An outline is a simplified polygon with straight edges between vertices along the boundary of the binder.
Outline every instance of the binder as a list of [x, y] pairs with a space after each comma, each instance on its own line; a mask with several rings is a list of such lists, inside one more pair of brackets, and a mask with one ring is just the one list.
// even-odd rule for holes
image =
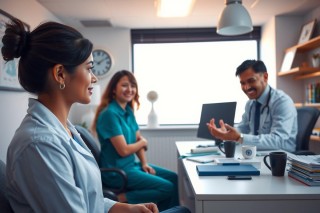
[[196, 166], [198, 175], [201, 176], [230, 176], [243, 175], [258, 176], [260, 175], [260, 171], [256, 168], [254, 166], [245, 164], [246, 165], [241, 164], [239, 165], [198, 165]]

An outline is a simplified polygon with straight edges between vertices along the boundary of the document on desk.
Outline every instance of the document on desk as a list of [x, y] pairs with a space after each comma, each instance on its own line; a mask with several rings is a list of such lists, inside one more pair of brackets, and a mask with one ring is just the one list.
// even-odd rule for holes
[[187, 157], [187, 160], [199, 163], [207, 163], [214, 162], [215, 160], [216, 155], [204, 155], [206, 156], [202, 156], [192, 157], [194, 156], [190, 157]]
[[239, 164], [241, 165], [197, 165], [196, 168], [199, 176], [228, 176], [245, 175], [258, 176], [260, 175], [260, 171], [258, 169], [251, 165], [245, 165]]
[[198, 148], [194, 148], [190, 150], [192, 154], [193, 152], [193, 154], [200, 153], [215, 153], [219, 152], [219, 151], [218, 147], [196, 147]]

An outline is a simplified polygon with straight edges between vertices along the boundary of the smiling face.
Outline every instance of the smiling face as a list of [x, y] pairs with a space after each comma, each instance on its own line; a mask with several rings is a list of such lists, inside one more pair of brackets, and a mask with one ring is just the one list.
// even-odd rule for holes
[[86, 59], [83, 63], [76, 67], [75, 71], [70, 77], [70, 78], [69, 82], [66, 82], [65, 92], [69, 93], [67, 95], [70, 99], [69, 101], [72, 103], [76, 102], [84, 104], [88, 104], [90, 102], [93, 91], [94, 93], [92, 84], [98, 81], [97, 80], [96, 76], [92, 73], [93, 62], [93, 58], [91, 54], [87, 60]]
[[253, 69], [252, 68], [248, 68], [248, 69], [241, 73], [239, 76], [241, 87], [243, 91], [248, 97], [250, 99], [257, 99], [260, 97], [267, 85], [268, 79], [268, 74], [267, 72], [259, 73], [255, 73]]
[[136, 85], [132, 84], [129, 80], [128, 76], [123, 76], [118, 82], [113, 92], [115, 96], [115, 100], [122, 106], [125, 107], [125, 105], [129, 102], [133, 100], [136, 95], [137, 91]]

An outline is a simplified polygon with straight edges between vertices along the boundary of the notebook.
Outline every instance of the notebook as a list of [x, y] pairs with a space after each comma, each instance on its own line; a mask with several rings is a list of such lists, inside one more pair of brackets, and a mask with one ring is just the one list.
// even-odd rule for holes
[[241, 165], [198, 165], [196, 166], [197, 170], [199, 176], [230, 176], [243, 175], [258, 176], [260, 175], [260, 171], [258, 169], [251, 165], [245, 165], [239, 164]]
[[216, 141], [216, 144], [218, 144], [222, 141], [212, 136], [208, 130], [207, 123], [209, 123], [212, 118], [215, 118], [215, 125], [220, 126], [218, 123], [220, 119], [223, 119], [225, 123], [229, 123], [228, 124], [233, 126], [234, 124], [235, 115], [236, 107], [236, 102], [223, 102], [219, 103], [215, 103], [203, 104], [201, 114], [200, 121], [197, 133], [197, 137]]

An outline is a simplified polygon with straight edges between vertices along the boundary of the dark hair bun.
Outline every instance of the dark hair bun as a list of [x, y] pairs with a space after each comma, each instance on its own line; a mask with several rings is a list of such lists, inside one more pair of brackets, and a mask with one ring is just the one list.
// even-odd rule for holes
[[28, 48], [28, 44], [30, 33], [26, 31], [24, 24], [20, 20], [16, 19], [12, 19], [11, 22], [6, 24], [6, 28], [5, 33], [2, 39], [3, 46], [1, 50], [3, 57], [4, 60], [7, 61], [13, 60], [14, 58], [18, 58], [22, 56], [26, 51]]

